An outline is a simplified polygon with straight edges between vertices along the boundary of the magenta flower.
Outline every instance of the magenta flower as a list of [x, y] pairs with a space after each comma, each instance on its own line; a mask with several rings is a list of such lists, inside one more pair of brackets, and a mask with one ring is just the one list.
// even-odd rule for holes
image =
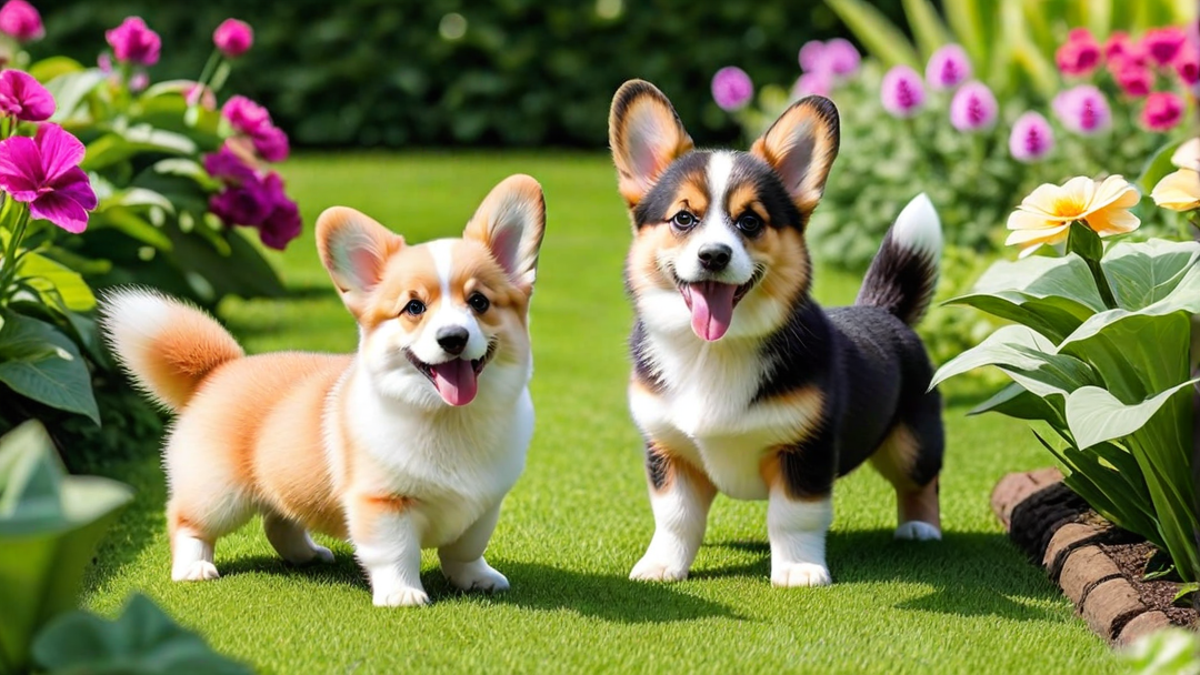
[[1172, 92], [1154, 92], [1148, 96], [1141, 116], [1142, 124], [1150, 130], [1160, 132], [1168, 131], [1178, 125], [1184, 116], [1185, 105], [1182, 99], [1176, 94]]
[[112, 47], [115, 58], [119, 61], [144, 66], [151, 66], [158, 62], [160, 56], [161, 42], [159, 35], [148, 28], [144, 21], [139, 17], [127, 17], [121, 25], [114, 29], [109, 30], [105, 33], [108, 44]]
[[952, 89], [968, 79], [972, 73], [972, 68], [967, 54], [961, 45], [955, 44], [948, 44], [935, 51], [931, 56], [926, 67], [926, 80], [932, 89], [939, 91]]
[[228, 186], [222, 191], [212, 196], [209, 202], [209, 210], [228, 225], [259, 226], [273, 211], [276, 206], [257, 177], [253, 182]]
[[799, 51], [798, 58], [799, 64], [803, 72], [821, 72], [829, 70], [828, 66], [828, 62], [825, 56], [825, 43], [819, 40], [811, 40], [803, 44]]
[[1140, 44], [1132, 40], [1125, 31], [1114, 31], [1110, 36], [1103, 47], [1104, 57], [1110, 61], [1114, 59], [1134, 59], [1140, 61], [1144, 60], [1145, 56]]
[[717, 71], [712, 80], [711, 89], [713, 97], [718, 106], [727, 111], [732, 111], [742, 108], [750, 102], [754, 92], [753, 84], [749, 76], [741, 69], [735, 66], [727, 66]]
[[235, 131], [252, 136], [260, 132], [266, 128], [272, 126], [272, 120], [266, 108], [243, 96], [237, 95], [232, 97], [227, 101], [222, 109], [222, 115], [228, 120]]
[[973, 81], [964, 85], [957, 91], [950, 104], [950, 122], [958, 131], [971, 132], [989, 129], [995, 124], [998, 115], [999, 107], [997, 100], [989, 88], [981, 82]]
[[1154, 74], [1147, 66], [1139, 64], [1132, 60], [1119, 59], [1115, 68], [1111, 69], [1114, 80], [1125, 94], [1131, 97], [1140, 98], [1148, 95], [1153, 87], [1154, 79]]
[[25, 72], [16, 70], [4, 70], [0, 75], [0, 113], [23, 121], [38, 122], [48, 120], [55, 113], [56, 104], [54, 98], [37, 80]]
[[797, 99], [812, 95], [829, 96], [833, 88], [833, 78], [828, 72], [817, 71], [803, 74], [799, 77], [793, 87], [792, 98]]
[[1009, 141], [1010, 152], [1015, 159], [1024, 163], [1034, 163], [1046, 156], [1054, 148], [1054, 140], [1053, 131], [1048, 121], [1039, 113], [1031, 111], [1025, 113], [1018, 118], [1014, 124]]
[[909, 66], [903, 65], [897, 65], [890, 69], [884, 76], [881, 86], [881, 102], [886, 111], [897, 118], [910, 118], [923, 108], [926, 96], [923, 82], [919, 74]]
[[843, 38], [834, 38], [825, 43], [824, 47], [823, 58], [834, 75], [848, 77], [853, 75], [858, 71], [861, 61], [861, 55], [851, 42]]
[[264, 245], [277, 250], [284, 250], [289, 242], [301, 234], [302, 222], [297, 205], [285, 195], [283, 180], [273, 171], [264, 181], [264, 187], [274, 204], [274, 209], [265, 219], [259, 229], [259, 236]]
[[250, 25], [237, 19], [229, 18], [220, 24], [214, 32], [213, 37], [214, 44], [227, 58], [234, 59], [239, 57], [251, 48], [253, 41], [253, 31]]
[[16, 201], [28, 203], [32, 217], [47, 220], [67, 231], [78, 234], [86, 229], [89, 210], [96, 208], [98, 201], [85, 172], [77, 166], [85, 156], [85, 147], [79, 140], [56, 124], [46, 123], [40, 125], [35, 138], [16, 136], [0, 141], [0, 187]]
[[250, 166], [225, 143], [217, 152], [206, 155], [203, 160], [204, 167], [210, 176], [229, 184], [237, 185], [258, 180], [255, 170]]
[[1147, 31], [1142, 39], [1141, 44], [1145, 51], [1154, 62], [1161, 66], [1169, 65], [1176, 57], [1186, 41], [1186, 33], [1178, 27], [1165, 27]]
[[1091, 135], [1109, 129], [1112, 121], [1111, 110], [1107, 100], [1102, 92], [1093, 85], [1080, 85], [1057, 94], [1052, 103], [1052, 107], [1056, 116], [1069, 131], [1084, 135]]
[[287, 135], [280, 129], [274, 126], [270, 126], [262, 129], [251, 137], [253, 145], [262, 158], [270, 162], [279, 162], [284, 160], [288, 157], [290, 148]]
[[1087, 29], [1074, 29], [1070, 32], [1068, 41], [1056, 51], [1056, 62], [1060, 71], [1066, 76], [1077, 77], [1083, 77], [1089, 75], [1101, 64], [1102, 52], [1099, 44]]
[[1172, 65], [1183, 83], [1190, 87], [1200, 82], [1200, 48], [1189, 40], [1180, 51]]
[[0, 9], [0, 32], [10, 36], [22, 43], [39, 40], [46, 35], [40, 14], [32, 5], [24, 0], [9, 0]]

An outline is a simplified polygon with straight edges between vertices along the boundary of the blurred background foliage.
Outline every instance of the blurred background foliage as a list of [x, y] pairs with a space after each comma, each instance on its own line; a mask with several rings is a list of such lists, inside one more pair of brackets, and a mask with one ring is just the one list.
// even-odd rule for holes
[[[602, 147], [606, 141], [606, 114], [613, 91], [625, 80], [636, 76], [653, 81], [674, 100], [698, 143], [729, 143], [739, 138], [739, 126], [713, 103], [709, 86], [713, 71], [736, 62], [758, 82], [791, 81], [797, 73], [796, 51], [806, 40], [847, 34], [833, 10], [821, 3], [773, 0], [739, 3], [713, 3], [684, 0], [507, 0], [464, 2], [460, 0], [296, 0], [289, 2], [218, 0], [200, 3], [153, 0], [56, 0], [37, 3], [46, 21], [47, 39], [29, 46], [34, 59], [60, 53], [90, 64], [104, 47], [104, 32], [129, 15], [140, 15], [163, 37], [162, 61], [149, 71], [153, 79], [194, 78], [210, 50], [212, 28], [231, 15], [254, 26], [256, 43], [229, 79], [233, 89], [263, 103], [299, 147], [394, 147], [463, 145]], [[872, 3], [883, 15], [905, 26], [901, 0], [883, 0]]]

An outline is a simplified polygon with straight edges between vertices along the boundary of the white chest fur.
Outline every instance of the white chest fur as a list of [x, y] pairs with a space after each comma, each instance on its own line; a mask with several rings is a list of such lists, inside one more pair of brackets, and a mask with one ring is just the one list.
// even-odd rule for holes
[[[414, 409], [410, 405], [380, 397], [363, 377], [355, 377], [348, 382], [346, 408], [355, 442], [379, 470], [367, 476], [354, 475], [355, 487], [413, 499], [412, 510], [421, 534], [421, 547], [438, 547], [454, 541], [485, 512], [499, 504], [521, 474], [534, 425], [533, 405], [527, 387], [516, 396], [494, 396], [481, 377], [481, 390], [475, 402], [459, 408], [445, 407], [432, 412]], [[485, 373], [499, 378], [501, 372]]]
[[688, 334], [666, 339], [661, 335], [649, 335], [647, 339], [647, 355], [665, 386], [662, 392], [652, 394], [633, 388], [630, 399], [631, 414], [643, 432], [702, 468], [721, 491], [736, 499], [766, 499], [768, 492], [760, 470], [761, 461], [768, 450], [793, 440], [820, 412], [794, 402], [754, 402], [754, 397], [769, 364], [760, 358], [755, 340], [726, 340], [710, 343], [701, 341]]

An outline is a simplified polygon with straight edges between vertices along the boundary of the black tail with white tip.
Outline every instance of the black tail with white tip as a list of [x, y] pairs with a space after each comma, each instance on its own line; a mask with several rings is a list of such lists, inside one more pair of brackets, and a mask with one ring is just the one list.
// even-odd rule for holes
[[885, 309], [912, 327], [919, 322], [930, 304], [935, 291], [943, 240], [939, 217], [927, 195], [922, 193], [908, 203], [886, 234], [880, 249], [868, 270], [855, 305], [873, 306]]

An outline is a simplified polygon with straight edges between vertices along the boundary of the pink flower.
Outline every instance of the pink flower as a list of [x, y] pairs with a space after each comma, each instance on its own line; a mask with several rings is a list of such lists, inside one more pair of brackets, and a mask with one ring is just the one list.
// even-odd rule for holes
[[273, 171], [264, 181], [264, 188], [274, 203], [274, 209], [264, 220], [259, 229], [259, 236], [264, 245], [277, 250], [284, 250], [290, 241], [300, 235], [302, 228], [302, 222], [297, 205], [285, 195], [283, 180]]
[[55, 111], [56, 105], [54, 98], [37, 80], [25, 72], [16, 70], [4, 70], [0, 75], [0, 113], [11, 116], [23, 121], [38, 122], [49, 119]]
[[35, 138], [16, 136], [0, 141], [0, 187], [17, 201], [28, 203], [32, 217], [47, 220], [68, 231], [77, 234], [86, 229], [89, 210], [96, 208], [98, 201], [85, 172], [77, 166], [85, 156], [85, 147], [79, 140], [56, 124], [46, 123], [40, 125]]
[[271, 118], [266, 108], [243, 96], [237, 95], [232, 97], [227, 101], [222, 109], [223, 116], [228, 119], [235, 131], [253, 136], [268, 127], [272, 126]]
[[160, 56], [161, 42], [159, 35], [148, 28], [144, 21], [139, 17], [127, 17], [121, 25], [106, 32], [107, 43], [112, 47], [115, 58], [119, 61], [145, 66], [151, 66], [158, 62]]
[[1093, 85], [1080, 85], [1057, 94], [1052, 103], [1052, 107], [1056, 116], [1070, 131], [1084, 135], [1092, 135], [1110, 128], [1112, 120], [1110, 107], [1103, 93]]
[[41, 39], [45, 35], [45, 31], [40, 14], [32, 5], [24, 0], [9, 0], [0, 9], [0, 32], [9, 35], [19, 42], [24, 43]]
[[1154, 92], [1148, 96], [1140, 118], [1144, 126], [1153, 131], [1163, 132], [1172, 129], [1182, 120], [1185, 107], [1183, 100], [1176, 94], [1172, 92]]
[[1200, 82], [1200, 48], [1190, 40], [1181, 50], [1173, 63], [1173, 67], [1183, 83], [1190, 87]]
[[1009, 141], [1009, 146], [1012, 156], [1019, 161], [1026, 163], [1034, 163], [1046, 156], [1054, 147], [1053, 131], [1047, 120], [1040, 113], [1029, 111], [1020, 116], [1014, 124]]
[[881, 102], [886, 111], [898, 118], [910, 118], [923, 108], [926, 96], [922, 79], [918, 73], [910, 67], [905, 65], [896, 65], [885, 74], [881, 86]]
[[262, 129], [251, 137], [254, 148], [268, 162], [279, 162], [287, 159], [290, 150], [287, 135], [280, 129], [274, 126], [270, 126]]
[[1169, 65], [1176, 57], [1186, 41], [1186, 34], [1181, 28], [1171, 26], [1147, 31], [1143, 37], [1141, 43], [1146, 52], [1155, 63], [1161, 66]]
[[833, 74], [839, 76], [846, 77], [851, 76], [858, 71], [861, 61], [861, 55], [851, 42], [843, 38], [834, 38], [825, 43], [823, 56]]
[[995, 124], [998, 114], [999, 107], [996, 98], [987, 86], [980, 82], [974, 81], [964, 85], [957, 91], [950, 104], [950, 122], [959, 131], [970, 132], [988, 129]]
[[821, 71], [802, 74], [793, 86], [792, 97], [797, 99], [812, 95], [829, 96], [833, 88], [833, 79], [829, 73]]
[[935, 51], [931, 56], [926, 67], [926, 80], [932, 89], [939, 91], [952, 89], [968, 79], [972, 73], [972, 68], [968, 56], [963, 47], [957, 44], [948, 44]]
[[150, 82], [148, 74], [144, 72], [136, 72], [129, 77], [129, 89], [133, 92], [139, 92], [147, 88]]
[[1119, 59], [1115, 62], [1115, 68], [1111, 68], [1113, 77], [1117, 84], [1126, 95], [1139, 98], [1148, 95], [1153, 87], [1154, 79], [1154, 74], [1148, 67], [1130, 60]]
[[727, 66], [717, 71], [712, 80], [711, 89], [713, 97], [718, 106], [727, 111], [733, 111], [741, 108], [749, 103], [753, 95], [753, 84], [746, 72], [735, 66]]
[[105, 73], [112, 73], [114, 69], [111, 55], [107, 52], [102, 52], [97, 58], [97, 64], [100, 70]]
[[1123, 31], [1113, 31], [1105, 43], [1103, 49], [1105, 58], [1109, 60], [1116, 58], [1131, 56], [1142, 56], [1139, 45], [1130, 38], [1127, 32]]
[[816, 72], [828, 70], [828, 62], [825, 56], [825, 43], [818, 40], [810, 40], [800, 47], [798, 56], [799, 64], [803, 72]]
[[1090, 32], [1085, 29], [1073, 29], [1070, 33], [1069, 40], [1056, 51], [1056, 62], [1060, 71], [1066, 76], [1077, 77], [1083, 77], [1092, 73], [1101, 64], [1102, 54], [1100, 46]]
[[253, 31], [249, 24], [230, 17], [220, 24], [214, 32], [213, 37], [214, 45], [228, 58], [233, 59], [239, 57], [251, 48], [253, 41]]

